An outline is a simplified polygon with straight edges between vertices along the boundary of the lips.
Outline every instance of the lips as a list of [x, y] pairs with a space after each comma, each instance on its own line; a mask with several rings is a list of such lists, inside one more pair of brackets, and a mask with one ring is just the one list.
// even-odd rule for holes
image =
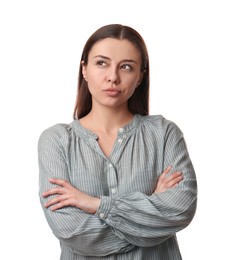
[[104, 92], [106, 94], [109, 96], [113, 97], [118, 96], [121, 92], [121, 91], [114, 88], [107, 88], [109, 89], [105, 89]]

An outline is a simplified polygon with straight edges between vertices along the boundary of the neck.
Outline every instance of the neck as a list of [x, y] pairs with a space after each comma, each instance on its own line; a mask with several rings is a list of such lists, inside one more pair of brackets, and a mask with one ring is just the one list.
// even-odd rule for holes
[[106, 133], [109, 133], [114, 132], [128, 123], [133, 119], [133, 116], [128, 109], [110, 108], [102, 109], [98, 109], [98, 110], [93, 108], [87, 116], [83, 118], [83, 122], [89, 129], [93, 129], [94, 128]]

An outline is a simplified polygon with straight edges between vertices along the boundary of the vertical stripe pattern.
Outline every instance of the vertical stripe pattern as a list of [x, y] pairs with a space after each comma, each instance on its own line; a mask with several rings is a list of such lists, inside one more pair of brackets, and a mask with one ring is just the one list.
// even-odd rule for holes
[[[191, 162], [182, 132], [177, 125], [161, 116], [145, 116], [135, 115], [133, 121], [118, 130], [117, 138], [109, 157], [105, 157], [98, 144], [98, 136], [86, 129], [76, 120], [69, 124], [57, 124], [43, 131], [39, 139], [38, 146], [39, 168], [39, 195], [46, 219], [55, 236], [59, 239], [61, 246], [61, 260], [89, 260], [93, 259], [114, 260], [177, 260], [182, 259], [176, 238], [176, 233], [189, 225], [195, 215], [197, 199], [197, 189], [195, 172]], [[48, 182], [49, 178], [60, 178], [68, 181], [77, 188], [93, 196], [100, 197], [102, 203], [95, 214], [88, 214], [74, 207], [66, 207], [53, 212], [49, 209], [44, 208], [43, 204], [49, 199], [42, 198], [41, 194], [54, 186]], [[173, 171], [182, 171], [183, 179], [177, 186], [159, 194], [153, 194], [156, 181], [165, 168], [173, 164]]]

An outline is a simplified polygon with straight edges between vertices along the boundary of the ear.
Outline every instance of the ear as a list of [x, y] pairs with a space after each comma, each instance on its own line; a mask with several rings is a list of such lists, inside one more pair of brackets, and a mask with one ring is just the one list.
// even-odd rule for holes
[[139, 80], [137, 84], [137, 87], [140, 85], [143, 79], [145, 72], [145, 70], [142, 72], [141, 73]]
[[84, 61], [81, 61], [82, 71], [83, 78], [87, 81], [87, 74], [86, 65]]

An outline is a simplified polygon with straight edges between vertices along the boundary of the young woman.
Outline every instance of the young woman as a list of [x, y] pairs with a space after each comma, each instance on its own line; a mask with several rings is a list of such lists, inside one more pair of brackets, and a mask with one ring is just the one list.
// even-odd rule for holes
[[132, 28], [116, 24], [112, 24], [100, 28], [89, 38], [82, 53], [79, 73], [78, 92], [74, 115], [74, 121], [69, 124], [58, 124], [47, 129], [41, 134], [38, 147], [40, 176], [40, 199], [47, 220], [55, 236], [60, 240], [61, 250], [61, 259], [66, 260], [87, 259], [152, 260], [182, 260], [175, 234], [189, 225], [195, 214], [197, 197], [196, 177], [194, 171], [181, 130], [172, 122], [167, 120], [162, 116], [148, 116], [149, 82], [149, 60], [146, 46], [141, 36]]

